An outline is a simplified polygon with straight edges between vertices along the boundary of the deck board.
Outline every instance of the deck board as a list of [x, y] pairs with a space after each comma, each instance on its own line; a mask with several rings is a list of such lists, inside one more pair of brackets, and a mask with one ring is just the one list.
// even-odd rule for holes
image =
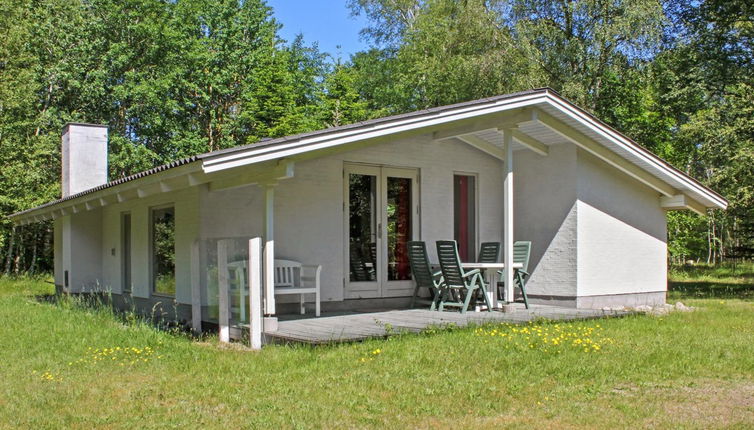
[[318, 318], [299, 318], [279, 321], [277, 331], [264, 333], [273, 342], [318, 344], [356, 342], [368, 339], [385, 337], [403, 332], [420, 332], [431, 327], [452, 324], [461, 327], [470, 325], [497, 322], [506, 322], [519, 324], [538, 319], [569, 321], [627, 315], [627, 312], [609, 312], [541, 305], [535, 305], [530, 309], [518, 308], [512, 312], [469, 312], [462, 314], [457, 311], [449, 311], [441, 312], [416, 309], [396, 310], [333, 315], [329, 316], [325, 314]]

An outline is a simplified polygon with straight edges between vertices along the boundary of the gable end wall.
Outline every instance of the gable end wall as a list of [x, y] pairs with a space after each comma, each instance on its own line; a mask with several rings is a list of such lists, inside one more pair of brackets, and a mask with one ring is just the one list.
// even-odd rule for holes
[[660, 196], [658, 192], [619, 172], [587, 153], [578, 151], [578, 227], [577, 231], [578, 249], [578, 267], [577, 271], [579, 307], [594, 307], [664, 303], [667, 286], [667, 238], [666, 215], [660, 206]]

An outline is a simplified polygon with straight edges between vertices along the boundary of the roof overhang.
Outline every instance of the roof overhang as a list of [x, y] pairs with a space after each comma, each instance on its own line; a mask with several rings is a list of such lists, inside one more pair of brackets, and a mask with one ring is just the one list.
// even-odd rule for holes
[[[18, 224], [41, 221], [130, 199], [206, 183], [213, 189], [221, 189], [250, 183], [258, 183], [291, 177], [295, 162], [357, 147], [430, 133], [437, 140], [455, 138], [499, 158], [502, 154], [502, 134], [510, 131], [516, 150], [528, 149], [546, 157], [550, 145], [565, 143], [574, 144], [657, 191], [664, 199], [662, 205], [666, 210], [689, 209], [702, 213], [708, 208], [726, 209], [728, 202], [724, 198], [585, 111], [569, 102], [550, 89], [540, 89], [424, 110], [255, 143], [213, 152], [182, 160], [113, 182], [79, 194], [11, 215], [11, 219]], [[239, 168], [255, 165], [253, 171]]]
[[487, 142], [499, 146], [494, 140], [480, 136], [480, 132], [491, 131], [499, 133], [506, 128], [510, 129], [519, 149], [526, 147], [539, 153], [546, 153], [546, 145], [567, 142], [575, 144], [668, 197], [683, 194], [698, 203], [697, 207], [727, 209], [727, 200], [587, 112], [564, 99], [552, 90], [544, 89], [411, 113], [406, 115], [356, 124], [345, 130], [334, 129], [270, 141], [265, 143], [234, 148], [210, 154], [202, 158], [204, 172], [213, 172], [283, 158], [311, 157], [314, 153], [345, 145], [395, 139], [399, 136], [432, 133], [437, 138], [459, 137], [470, 144]]

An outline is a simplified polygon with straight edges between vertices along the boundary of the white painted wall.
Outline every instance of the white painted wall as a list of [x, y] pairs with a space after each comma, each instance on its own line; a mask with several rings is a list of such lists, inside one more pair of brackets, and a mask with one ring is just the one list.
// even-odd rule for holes
[[102, 283], [114, 293], [120, 294], [123, 290], [122, 281], [122, 257], [121, 215], [126, 212], [131, 212], [131, 231], [132, 253], [131, 265], [132, 293], [134, 297], [147, 298], [151, 297], [150, 229], [150, 210], [154, 207], [173, 205], [175, 209], [176, 225], [175, 239], [176, 243], [176, 301], [180, 303], [191, 303], [190, 272], [191, 265], [190, 256], [191, 243], [199, 238], [199, 215], [201, 186], [175, 192], [160, 194], [141, 199], [137, 199], [106, 206], [102, 211], [101, 245]]
[[179, 196], [175, 203], [176, 211], [176, 282], [177, 286], [176, 299], [179, 303], [191, 304], [191, 249], [193, 242], [199, 239], [201, 226], [200, 213], [200, 190], [203, 188], [191, 188], [177, 193]]
[[100, 210], [91, 210], [77, 213], [61, 218], [62, 230], [61, 234], [63, 246], [62, 272], [69, 271], [69, 291], [75, 293], [82, 292], [103, 291], [102, 278], [101, 239], [102, 214]]
[[667, 279], [666, 214], [661, 208], [657, 192], [608, 166], [587, 153], [578, 151], [578, 296], [587, 296], [667, 291]]
[[121, 265], [123, 258], [121, 240], [121, 221], [120, 212], [116, 211], [113, 207], [103, 207], [102, 232], [102, 269], [103, 277], [102, 282], [111, 292], [119, 294], [123, 291]]
[[548, 156], [541, 156], [526, 150], [514, 152], [514, 213], [515, 240], [532, 241], [532, 251], [529, 267], [530, 278], [527, 287], [527, 294], [566, 297], [574, 297], [577, 292], [577, 279], [576, 275], [577, 259], [577, 211], [576, 207], [577, 195], [577, 152], [575, 146], [566, 144], [551, 146]]
[[53, 221], [53, 246], [54, 282], [56, 286], [63, 287], [64, 283], [64, 274], [63, 261], [64, 257], [63, 246], [63, 219], [58, 218]]
[[71, 292], [70, 276], [71, 262], [72, 257], [71, 244], [71, 215], [60, 218], [59, 221], [61, 230], [60, 235], [61, 239], [62, 257], [60, 260], [61, 264], [61, 267], [59, 271], [61, 279], [61, 283], [66, 291]]
[[[421, 136], [295, 163], [295, 178], [280, 181], [275, 190], [275, 235], [276, 257], [323, 265], [322, 278], [322, 301], [343, 301], [343, 280], [347, 274], [343, 244], [344, 226], [343, 203], [343, 163], [360, 163], [398, 167], [418, 168], [420, 172], [420, 238], [427, 241], [431, 260], [435, 260], [434, 240], [453, 238], [453, 172], [475, 173], [479, 177], [479, 240], [501, 241], [502, 215], [502, 183], [501, 162], [459, 141], [434, 142], [429, 136]], [[224, 191], [209, 192], [202, 201], [202, 238], [262, 236], [263, 231], [263, 190], [256, 186], [248, 186]]]
[[[151, 268], [150, 253], [150, 216], [149, 211], [150, 205], [139, 202], [124, 205], [123, 210], [130, 210], [131, 214], [132, 230], [132, 290], [131, 294], [135, 297], [146, 298], [150, 297], [151, 293], [151, 277], [150, 272]], [[155, 204], [160, 205], [170, 203], [172, 200], [165, 200]]]

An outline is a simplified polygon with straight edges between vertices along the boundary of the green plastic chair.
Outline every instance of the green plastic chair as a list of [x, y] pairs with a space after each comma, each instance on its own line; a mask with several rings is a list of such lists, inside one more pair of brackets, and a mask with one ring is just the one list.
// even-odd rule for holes
[[[515, 241], [513, 248], [513, 263], [519, 263], [523, 266], [519, 269], [515, 269], [514, 276], [514, 281], [521, 291], [526, 309], [529, 309], [528, 299], [525, 289], [526, 281], [530, 275], [528, 272], [528, 266], [530, 258], [531, 246], [531, 241]], [[505, 287], [504, 281], [498, 281], [498, 288]], [[505, 279], [505, 270], [499, 272], [501, 279]]]
[[[376, 260], [375, 255], [372, 250], [376, 244], [369, 244], [365, 247], [360, 241], [351, 241], [349, 248], [349, 254], [350, 276], [353, 281], [374, 281], [376, 278], [374, 267]], [[372, 263], [368, 266], [366, 263]]]
[[[456, 241], [437, 241], [436, 245], [438, 258], [440, 264], [444, 282], [441, 287], [441, 291], [439, 303], [439, 310], [443, 311], [445, 306], [455, 307], [459, 307], [462, 314], [467, 311], [472, 298], [475, 294], [480, 292], [487, 307], [487, 310], [491, 312], [492, 307], [486, 294], [487, 288], [480, 270], [476, 269], [470, 271], [466, 271], [462, 268], [457, 248]], [[453, 291], [460, 293], [464, 291], [466, 292], [464, 301], [460, 301], [461, 294], [457, 300], [453, 298]]]
[[[431, 303], [430, 310], [435, 310], [440, 296], [442, 281], [441, 272], [432, 273], [426, 249], [426, 244], [422, 241], [407, 241], [408, 257], [411, 269], [412, 279], [414, 280], [415, 286], [410, 305], [412, 309], [415, 305], [417, 299], [422, 302]], [[425, 300], [418, 297], [420, 288], [427, 288], [431, 294], [431, 301]]]
[[478, 263], [499, 263], [500, 251], [500, 246], [501, 246], [499, 242], [483, 242], [480, 247], [480, 251], [477, 260]]

